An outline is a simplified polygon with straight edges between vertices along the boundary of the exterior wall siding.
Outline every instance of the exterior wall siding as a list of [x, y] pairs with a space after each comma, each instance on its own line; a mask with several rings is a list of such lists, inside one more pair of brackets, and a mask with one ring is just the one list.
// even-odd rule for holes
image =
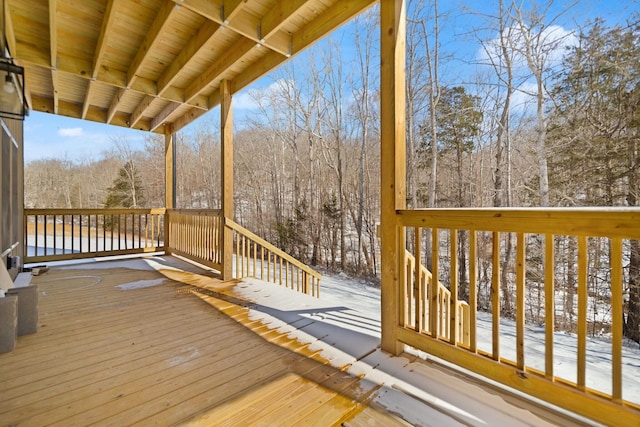
[[[2, 256], [0, 261], [7, 265], [7, 256], [19, 256], [22, 261], [27, 250], [23, 247], [22, 236], [24, 227], [23, 222], [24, 167], [23, 163], [24, 155], [24, 134], [23, 121], [10, 119], [0, 118], [0, 133], [1, 137], [0, 160], [0, 252]], [[20, 268], [10, 268], [9, 273], [13, 279], [18, 273]]]

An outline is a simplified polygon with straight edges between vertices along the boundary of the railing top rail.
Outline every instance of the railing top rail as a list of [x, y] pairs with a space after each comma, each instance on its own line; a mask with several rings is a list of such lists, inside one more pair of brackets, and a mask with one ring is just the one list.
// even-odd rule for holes
[[431, 228], [440, 228], [484, 231], [517, 232], [532, 234], [549, 234], [640, 239], [640, 208], [464, 208], [460, 209], [437, 209], [397, 210], [398, 225]]
[[24, 215], [84, 215], [107, 214], [152, 214], [161, 215], [166, 213], [166, 208], [97, 208], [99, 209], [92, 208], [88, 209], [70, 208], [24, 208]]
[[219, 209], [167, 209], [167, 213], [172, 214], [179, 214], [200, 215], [212, 215], [221, 216], [223, 210]]
[[234, 221], [226, 217], [225, 221], [225, 225], [253, 240], [260, 245], [269, 250], [277, 254], [292, 264], [310, 274], [318, 279], [321, 279], [321, 274], [309, 267], [275, 246], [271, 244], [257, 235], [246, 229]]

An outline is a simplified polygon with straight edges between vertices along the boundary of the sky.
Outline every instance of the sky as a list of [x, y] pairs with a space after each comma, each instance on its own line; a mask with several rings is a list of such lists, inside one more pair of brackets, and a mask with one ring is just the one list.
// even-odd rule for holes
[[[30, 162], [34, 160], [55, 158], [81, 162], [101, 159], [105, 151], [112, 149], [116, 140], [126, 139], [132, 149], [142, 149], [146, 133], [140, 131], [32, 111], [25, 120], [25, 162]], [[466, 29], [473, 25], [477, 25], [479, 18], [477, 14], [468, 12], [463, 13], [465, 6], [476, 10], [486, 8], [489, 2], [474, 2], [468, 1], [446, 2], [440, 8], [449, 8], [452, 17], [447, 20], [443, 34], [443, 49], [455, 50], [460, 58], [479, 56], [479, 46], [473, 42], [474, 37]], [[583, 0], [578, 7], [573, 9], [558, 21], [561, 30], [571, 31], [576, 29], [578, 23], [584, 23], [597, 16], [604, 18], [609, 24], [622, 22], [634, 11], [640, 10], [638, 0]], [[259, 80], [246, 90], [234, 95], [234, 118], [236, 125], [240, 124], [244, 116], [256, 108], [247, 91], [252, 89], [265, 87], [273, 83], [273, 79], [268, 76]], [[195, 128], [201, 120], [211, 120], [219, 111], [215, 109], [187, 127], [185, 131]], [[454, 74], [466, 72], [464, 62], [459, 62]], [[350, 30], [348, 26], [335, 36], [341, 41]], [[569, 2], [562, 0], [557, 0], [556, 4], [561, 7]], [[348, 54], [348, 48], [342, 52]]]

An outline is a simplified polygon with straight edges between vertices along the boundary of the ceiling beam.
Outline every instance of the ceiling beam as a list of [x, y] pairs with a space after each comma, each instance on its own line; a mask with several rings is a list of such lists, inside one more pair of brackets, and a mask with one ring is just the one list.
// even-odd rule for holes
[[150, 131], [155, 131], [160, 125], [164, 124], [167, 119], [181, 106], [181, 104], [170, 102], [156, 117], [152, 119], [150, 126]]
[[115, 20], [113, 11], [116, 0], [109, 0], [106, 7], [98, 40], [93, 58], [93, 63], [91, 70], [90, 81], [88, 83], [82, 110], [82, 118], [85, 118], [91, 103], [92, 93], [97, 76], [104, 56], [107, 36], [112, 30]]
[[[82, 106], [61, 100], [59, 106], [59, 114], [65, 116], [79, 119], [81, 114]], [[53, 113], [53, 104], [51, 98], [43, 98], [36, 95], [33, 96], [34, 108], [35, 110], [49, 113]], [[101, 109], [95, 108], [90, 108], [86, 116], [86, 120], [102, 123], [105, 123], [107, 112]], [[110, 124], [122, 127], [128, 127], [128, 115], [117, 114]], [[136, 127], [139, 130], [149, 131], [151, 122], [146, 119], [141, 119]]]
[[237, 62], [241, 60], [246, 54], [256, 47], [256, 43], [250, 39], [242, 38], [230, 48], [226, 50], [224, 54], [217, 58], [211, 66], [203, 73], [196, 78], [185, 90], [185, 100], [191, 100], [197, 96], [217, 79], [221, 79], [222, 75]]
[[[207, 111], [195, 109], [191, 109], [187, 114], [184, 114], [175, 120], [171, 125], [171, 132], [175, 133], [179, 131], [198, 118], [207, 113]], [[220, 105], [220, 91], [218, 90], [213, 92], [209, 99], [209, 105]]]
[[142, 117], [146, 111], [157, 97], [146, 95], [140, 103], [132, 113], [129, 122], [129, 127], [133, 128]]
[[266, 38], [270, 37], [279, 30], [287, 21], [293, 15], [303, 6], [307, 3], [307, 0], [290, 0], [292, 1], [281, 2], [277, 2], [275, 6], [270, 9], [261, 20], [261, 29], [262, 37]]
[[298, 31], [292, 35], [293, 54], [299, 52], [330, 33], [331, 32], [354, 18], [378, 2], [370, 0], [350, 0], [348, 1], [338, 1], [320, 14]]
[[106, 119], [106, 123], [110, 123], [113, 119], [117, 111], [117, 108], [121, 101], [124, 97], [128, 89], [124, 88], [120, 88], [117, 92], [111, 103], [110, 107], [109, 107]]
[[222, 10], [224, 13], [224, 22], [228, 23], [235, 18], [241, 9], [242, 3], [246, 0], [224, 0], [222, 3]]
[[[270, 37], [266, 38], [261, 35], [260, 26], [260, 19], [240, 7], [243, 2], [233, 2], [238, 5], [231, 14], [227, 12], [227, 8], [220, 1], [200, 0], [172, 0], [179, 4], [208, 19], [217, 23], [251, 40], [255, 43], [259, 43], [272, 50], [286, 56], [290, 55], [290, 37], [286, 34], [280, 31], [273, 33]], [[223, 10], [225, 15], [233, 16], [233, 20], [222, 16]]]
[[50, 50], [50, 65], [54, 70], [57, 65], [57, 37], [56, 14], [56, 0], [49, 0], [49, 30], [50, 42], [49, 46]]
[[[339, 1], [318, 15], [311, 21], [298, 31], [292, 35], [292, 55], [295, 55], [367, 9], [377, 3], [371, 0], [350, 0], [348, 1]], [[270, 52], [263, 57], [259, 63], [254, 66], [248, 68], [239, 74], [231, 81], [232, 87], [232, 93], [236, 93], [244, 88], [273, 69], [287, 59], [273, 52]], [[216, 105], [210, 105], [211, 108]]]
[[157, 14], [155, 19], [139, 48], [133, 61], [127, 73], [127, 86], [130, 87], [135, 80], [142, 64], [152, 50], [157, 42], [159, 36], [163, 30], [171, 21], [179, 7], [171, 0], [165, 0]]
[[185, 47], [170, 65], [165, 70], [158, 80], [158, 94], [162, 95], [167, 88], [175, 81], [180, 71], [192, 61], [203, 49], [221, 27], [220, 25], [212, 21], [206, 21], [199, 29], [196, 35], [190, 39], [188, 43]]
[[[88, 71], [91, 67], [89, 62], [70, 57], [58, 52], [58, 72], [67, 74], [84, 79], [90, 79], [90, 73]], [[107, 70], [103, 69], [99, 70], [98, 76], [97, 80], [105, 84], [121, 89], [126, 88], [126, 73], [112, 68]], [[138, 77], [132, 86], [131, 90], [141, 93], [155, 96], [158, 95], [156, 82], [144, 78]], [[46, 59], [40, 55], [28, 54], [20, 57], [22, 64], [26, 67], [33, 67], [50, 69], [48, 62], [48, 54]], [[160, 97], [169, 101], [178, 102], [183, 102], [184, 98], [184, 90], [172, 87], [166, 89]], [[207, 109], [206, 98], [197, 98], [188, 103], [195, 108]], [[19, 44], [21, 52], [24, 45]]]
[[[149, 30], [143, 40], [130, 66], [126, 76], [126, 89], [130, 89], [136, 81], [138, 77], [138, 73], [144, 61], [157, 42], [159, 36], [163, 30], [170, 22], [178, 7], [172, 0], [165, 0], [157, 14]], [[144, 110], [149, 107], [150, 103], [146, 103], [149, 97], [156, 99], [148, 94], [136, 108], [136, 118], [130, 126], [133, 127], [134, 123], [144, 114]], [[124, 99], [124, 96], [120, 97], [116, 96], [113, 100], [110, 109], [118, 110], [120, 102]], [[108, 118], [112, 119], [113, 117], [110, 113]]]
[[54, 114], [58, 114], [59, 108], [58, 84], [57, 67], [57, 35], [56, 12], [57, 7], [56, 4], [56, 0], [49, 0], [49, 31], [50, 41], [49, 45], [50, 51], [50, 62], [49, 62], [51, 73], [51, 78], [53, 98], [53, 102]]

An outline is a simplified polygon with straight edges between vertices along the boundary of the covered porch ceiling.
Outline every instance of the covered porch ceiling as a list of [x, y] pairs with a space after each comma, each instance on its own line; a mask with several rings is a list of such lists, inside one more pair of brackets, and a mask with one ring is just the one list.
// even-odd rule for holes
[[239, 91], [374, 4], [375, 0], [84, 0], [4, 0], [5, 32], [11, 56], [25, 69], [27, 103], [32, 110], [164, 134], [175, 133], [220, 103], [220, 83], [227, 79], [232, 94]]

